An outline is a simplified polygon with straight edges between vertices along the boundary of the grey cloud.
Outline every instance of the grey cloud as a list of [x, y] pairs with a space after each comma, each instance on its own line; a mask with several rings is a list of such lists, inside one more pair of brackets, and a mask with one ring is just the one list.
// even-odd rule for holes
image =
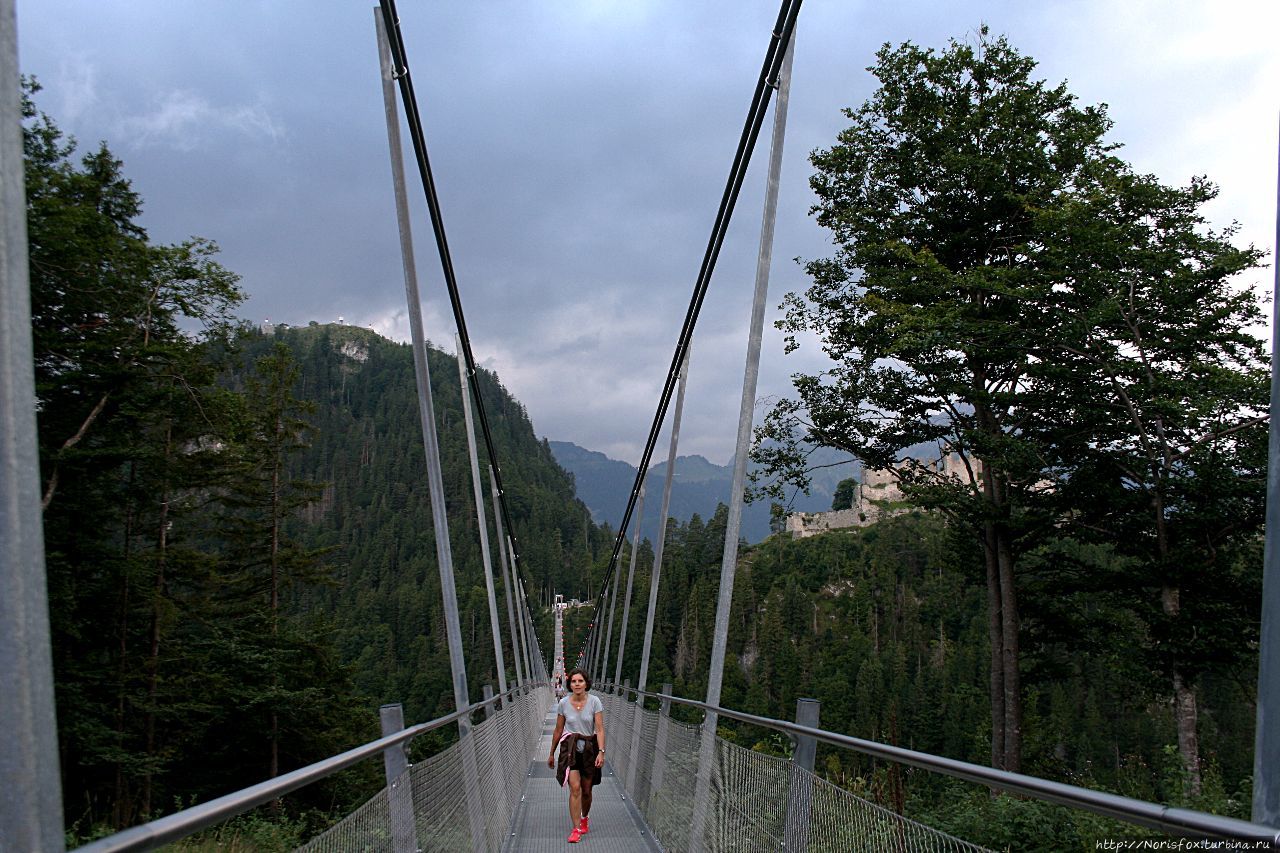
[[[474, 3], [400, 4], [405, 36], [475, 352], [528, 407], [538, 432], [634, 461], [649, 426], [776, 10], [774, 2], [528, 2], [480, 0]], [[22, 66], [47, 84], [40, 104], [81, 139], [107, 138], [147, 202], [145, 222], [156, 239], [171, 241], [196, 233], [215, 239], [251, 294], [245, 314], [296, 323], [337, 318], [407, 335], [371, 7], [334, 0], [208, 3], [18, 0]], [[1213, 104], [1200, 92], [1194, 101], [1155, 74], [1133, 79], [1132, 63], [1111, 46], [1152, 21], [1097, 0], [1060, 8], [1017, 3], [885, 5], [810, 1], [801, 13], [772, 282], [770, 320], [783, 292], [805, 288], [803, 272], [789, 259], [827, 255], [829, 239], [808, 217], [807, 152], [830, 145], [846, 122], [839, 109], [861, 102], [872, 90], [866, 68], [880, 43], [909, 40], [935, 45], [970, 32], [983, 19], [1039, 60], [1048, 79], [1070, 78], [1085, 101], [1110, 101], [1130, 157], [1171, 160], [1183, 175], [1222, 172], [1227, 217], [1251, 201], [1274, 165], [1273, 151], [1215, 161], [1214, 148], [1248, 132], [1231, 126], [1205, 131], [1195, 120]], [[732, 450], [758, 233], [767, 134], [762, 139], [699, 324], [684, 444], [721, 463]], [[453, 330], [412, 163], [408, 170], [428, 337], [452, 350]], [[1269, 79], [1275, 63], [1218, 49], [1248, 24], [1250, 10], [1229, 8], [1232, 24], [1211, 30], [1204, 54], [1184, 66], [1206, 78]], [[820, 369], [822, 356], [811, 347], [784, 359], [777, 333], [768, 330], [759, 396], [786, 394], [790, 372]], [[1144, 38], [1175, 43], [1204, 23], [1189, 15], [1185, 21], [1162, 16]], [[1193, 147], [1175, 145], [1187, 127], [1207, 136]]]

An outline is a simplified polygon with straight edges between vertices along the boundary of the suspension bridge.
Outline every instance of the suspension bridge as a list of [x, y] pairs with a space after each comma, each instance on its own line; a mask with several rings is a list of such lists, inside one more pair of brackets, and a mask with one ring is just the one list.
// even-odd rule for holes
[[[792, 48], [800, 0], [784, 0], [772, 33], [726, 187], [595, 607], [590, 632], [572, 663], [589, 671], [604, 705], [608, 751], [584, 844], [611, 851], [727, 851], [982, 850], [977, 846], [854, 795], [813, 772], [818, 744], [961, 779], [978, 786], [1079, 809], [1180, 837], [1223, 839], [1280, 849], [1277, 827], [1169, 807], [914, 751], [824, 730], [817, 701], [801, 699], [792, 721], [761, 717], [721, 706], [720, 695], [769, 269]], [[569, 827], [564, 792], [547, 766], [556, 697], [568, 666], [562, 606], [555, 604], [552, 654], [543, 654], [520, 570], [520, 553], [483, 402], [474, 389], [476, 368], [393, 0], [383, 0], [375, 12], [404, 268], [456, 710], [438, 719], [406, 726], [399, 704], [380, 708], [381, 738], [313, 764], [89, 844], [88, 852], [148, 850], [183, 838], [365, 761], [383, 760], [386, 786], [299, 851], [535, 851], [563, 849]], [[636, 685], [621, 679], [632, 608], [646, 472], [673, 401], [669, 454], [659, 518], [667, 518], [693, 330], [758, 136], [776, 92], [769, 173], [707, 695], [701, 699], [675, 696], [669, 683], [653, 691], [648, 678], [664, 537], [657, 543]], [[33, 420], [9, 416], [33, 413], [29, 312], [25, 300], [25, 236], [14, 224], [23, 215], [21, 152], [13, 150], [19, 119], [13, 0], [0, 1], [0, 52], [3, 194], [3, 356], [5, 577], [3, 593], [3, 728], [13, 745], [0, 751], [5, 791], [0, 800], [0, 849], [20, 851], [64, 849], [54, 730]], [[474, 702], [468, 691], [408, 214], [395, 91], [398, 87], [457, 327], [458, 354], [498, 684]], [[793, 744], [787, 758], [747, 750], [718, 735], [722, 719], [778, 732]], [[446, 749], [411, 764], [409, 748], [415, 737], [452, 726], [458, 738]], [[475, 437], [478, 431], [488, 454], [487, 501]], [[628, 529], [634, 537], [625, 583], [620, 561]], [[497, 560], [489, 543], [485, 505], [493, 507]], [[1259, 750], [1274, 752], [1274, 722], [1259, 738]], [[507, 619], [500, 616], [499, 586]]]

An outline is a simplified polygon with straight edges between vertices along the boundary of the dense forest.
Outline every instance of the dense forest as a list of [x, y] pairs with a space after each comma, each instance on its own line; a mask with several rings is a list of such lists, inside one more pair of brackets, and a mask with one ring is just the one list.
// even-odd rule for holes
[[[797, 540], [784, 533], [740, 551], [721, 704], [768, 717], [793, 720], [798, 697], [820, 699], [822, 728], [982, 764], [989, 762], [990, 713], [985, 688], [988, 666], [986, 595], [980, 546], [939, 514], [917, 511], [864, 527]], [[1028, 652], [1023, 664], [1027, 737], [1023, 772], [1145, 799], [1247, 817], [1252, 768], [1256, 651], [1246, 651], [1202, 676], [1199, 736], [1203, 757], [1200, 789], [1191, 793], [1178, 754], [1174, 707], [1151, 661], [1150, 613], [1131, 589], [1075, 589], [1066, 599], [1048, 564], [1029, 575], [1023, 616]], [[834, 749], [821, 748], [816, 769], [835, 784], [968, 840], [998, 849], [1029, 850], [1092, 849], [1095, 838], [1140, 835], [1142, 831], [1066, 809], [1011, 797], [991, 797], [985, 789]], [[723, 505], [712, 518], [668, 527], [648, 689], [672, 681], [677, 696], [704, 697], [727, 510]], [[635, 617], [636, 602], [647, 602], [652, 554], [647, 547], [641, 549], [623, 677], [637, 683], [643, 626]], [[721, 721], [721, 734], [745, 746], [787, 755], [791, 744], [778, 734]], [[566, 648], [575, 653], [593, 615], [586, 609], [566, 620]], [[1261, 554], [1255, 552], [1239, 572], [1253, 575]], [[615, 614], [615, 649], [623, 604]]]
[[[1115, 157], [1104, 108], [1080, 108], [1066, 90], [1032, 79], [1033, 62], [982, 31], [978, 47], [953, 43], [946, 51], [885, 47], [872, 70], [883, 84], [831, 149], [813, 153], [818, 221], [835, 236], [836, 256], [809, 262], [812, 288], [787, 297], [784, 326], [796, 347], [815, 334], [834, 363], [826, 374], [796, 377], [796, 399], [778, 401], [757, 438], [760, 473], [792, 488], [807, 483], [805, 448], [835, 448], [881, 468], [926, 443], [960, 464], [904, 463], [901, 484], [913, 510], [870, 527], [797, 540], [779, 534], [739, 553], [723, 704], [786, 719], [800, 696], [821, 699], [824, 728], [1150, 799], [1245, 815], [1250, 784], [1267, 406], [1258, 299], [1237, 278], [1262, 260], [1202, 219], [1213, 185], [1165, 186]], [[141, 201], [105, 144], [83, 157], [35, 107], [27, 84], [25, 142], [41, 470], [65, 812], [75, 838], [126, 826], [307, 763], [372, 736], [378, 703], [401, 701], [411, 722], [445, 713], [453, 704], [410, 349], [361, 328], [326, 324], [256, 330], [235, 319], [244, 292], [206, 239], [157, 246], [139, 224]], [[476, 380], [491, 419], [529, 595], [585, 598], [600, 588], [615, 533], [595, 523], [520, 404], [485, 371]], [[1119, 830], [1092, 819], [824, 749], [818, 767], [833, 782], [976, 842], [1012, 849], [1092, 848], [1089, 839]], [[704, 695], [726, 518], [726, 509], [668, 525], [649, 688], [671, 680], [680, 696]], [[471, 694], [496, 679], [455, 359], [432, 347], [429, 358]], [[290, 798], [267, 816], [279, 825], [339, 814], [379, 784], [372, 764]], [[654, 546], [641, 542], [622, 676], [636, 680]], [[569, 664], [599, 614], [580, 607], [564, 623]], [[786, 753], [785, 739], [729, 725], [723, 734], [762, 751]], [[535, 608], [543, 649], [551, 652], [551, 614]]]

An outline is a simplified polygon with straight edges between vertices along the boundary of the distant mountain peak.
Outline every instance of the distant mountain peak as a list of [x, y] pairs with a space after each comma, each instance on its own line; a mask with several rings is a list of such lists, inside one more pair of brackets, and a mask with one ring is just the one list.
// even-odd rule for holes
[[[573, 474], [578, 498], [588, 506], [594, 520], [616, 526], [620, 521], [638, 470], [630, 464], [569, 442], [548, 440], [548, 444], [558, 463]], [[718, 465], [699, 454], [677, 456], [669, 515], [685, 523], [695, 513], [705, 519], [713, 516], [719, 503], [729, 503], [733, 469], [732, 464]], [[792, 510], [811, 512], [829, 510], [834, 490], [839, 480], [853, 475], [855, 464], [850, 458], [846, 463], [816, 471], [810, 495], [797, 495]], [[648, 479], [648, 498], [642, 523], [644, 535], [652, 539], [658, 532], [657, 510], [667, 466], [664, 460], [650, 467]], [[769, 534], [769, 505], [763, 501], [744, 508], [743, 535], [751, 542], [760, 541]], [[842, 463], [834, 451], [823, 452], [824, 463]]]

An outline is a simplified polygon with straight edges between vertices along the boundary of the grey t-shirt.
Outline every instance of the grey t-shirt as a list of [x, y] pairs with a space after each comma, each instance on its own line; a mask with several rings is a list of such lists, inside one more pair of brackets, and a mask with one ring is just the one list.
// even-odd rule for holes
[[[593, 694], [588, 693], [588, 698], [581, 711], [576, 710], [573, 706], [571, 700], [571, 694], [564, 697], [558, 702], [557, 713], [565, 718], [565, 732], [590, 736], [596, 734], [594, 717], [595, 713], [604, 711], [601, 700]], [[579, 740], [576, 750], [580, 751], [585, 748], [585, 744]]]

